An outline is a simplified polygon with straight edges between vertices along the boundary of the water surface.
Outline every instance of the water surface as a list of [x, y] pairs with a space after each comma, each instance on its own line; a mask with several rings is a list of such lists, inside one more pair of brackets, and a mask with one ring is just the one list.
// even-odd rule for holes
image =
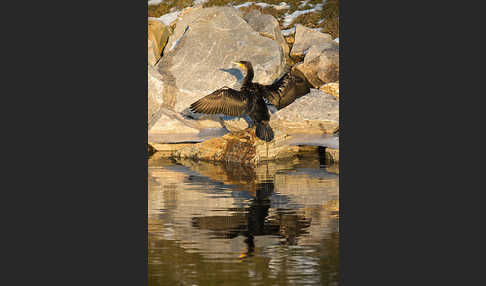
[[148, 277], [149, 285], [337, 285], [338, 277], [339, 236], [338, 221], [339, 182], [338, 167], [326, 166], [319, 154], [309, 153], [304, 156], [283, 162], [268, 162], [255, 167], [248, 167], [230, 164], [170, 160], [153, 156], [149, 159], [148, 184]]

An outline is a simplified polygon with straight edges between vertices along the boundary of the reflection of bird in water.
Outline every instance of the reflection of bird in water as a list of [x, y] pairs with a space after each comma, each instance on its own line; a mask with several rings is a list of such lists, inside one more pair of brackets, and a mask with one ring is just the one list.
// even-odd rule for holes
[[247, 114], [252, 120], [256, 127], [256, 136], [262, 140], [269, 142], [273, 140], [274, 136], [273, 130], [268, 123], [270, 119], [270, 115], [265, 100], [276, 106], [279, 109], [284, 107], [291, 103], [297, 98], [309, 92], [310, 85], [302, 74], [298, 71], [289, 73], [273, 84], [267, 86], [252, 82], [254, 75], [252, 64], [248, 61], [234, 62], [245, 70], [246, 74], [243, 79], [242, 86], [240, 91], [227, 87], [221, 88], [191, 104], [190, 109], [194, 112], [212, 114], [223, 114], [231, 116], [241, 116]]
[[254, 242], [254, 236], [259, 235], [263, 235], [273, 233], [278, 233], [279, 225], [273, 225], [265, 224], [265, 220], [268, 215], [268, 211], [271, 204], [270, 197], [274, 192], [274, 183], [270, 181], [257, 184], [256, 195], [248, 210], [248, 223], [246, 232], [243, 233], [247, 238], [244, 240], [247, 245], [247, 252], [241, 255], [240, 254], [240, 258], [253, 255], [255, 245]]
[[[272, 197], [275, 193], [275, 187], [271, 173], [267, 164], [266, 174], [262, 181], [257, 181], [257, 176], [254, 169], [240, 165], [228, 164], [218, 164], [218, 170], [223, 171], [220, 175], [224, 174], [225, 183], [238, 184], [243, 184], [241, 176], [243, 174], [246, 186], [251, 185], [250, 189], [255, 188], [253, 195], [247, 207], [241, 208], [231, 208], [227, 210], [234, 213], [230, 215], [212, 216], [198, 216], [192, 218], [192, 226], [200, 229], [211, 230], [211, 238], [224, 239], [231, 239], [241, 235], [245, 237], [244, 241], [246, 246], [240, 258], [252, 256], [255, 250], [255, 239], [259, 236], [268, 235], [281, 236], [286, 238], [288, 244], [297, 244], [296, 238], [305, 232], [310, 223], [304, 216], [297, 214], [296, 210], [283, 209], [276, 209], [275, 215], [269, 217], [269, 213]], [[198, 164], [207, 167], [205, 163], [199, 162]], [[202, 167], [199, 171], [209, 169]]]

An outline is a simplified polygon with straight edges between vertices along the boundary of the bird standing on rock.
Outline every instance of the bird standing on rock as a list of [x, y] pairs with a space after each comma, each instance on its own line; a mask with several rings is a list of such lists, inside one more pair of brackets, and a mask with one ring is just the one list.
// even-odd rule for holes
[[256, 126], [256, 136], [264, 141], [269, 142], [273, 140], [274, 136], [273, 130], [268, 123], [270, 119], [270, 115], [265, 102], [263, 98], [263, 94], [256, 85], [252, 82], [254, 75], [253, 69], [251, 63], [247, 61], [242, 61], [238, 62], [234, 62], [247, 72], [243, 79], [242, 86], [240, 91], [227, 87], [221, 88], [191, 104], [190, 110], [194, 112], [210, 114], [223, 114], [233, 116], [240, 116], [247, 114], [252, 120]]
[[193, 112], [211, 114], [223, 114], [233, 116], [237, 116], [248, 115], [252, 120], [256, 126], [256, 136], [262, 140], [269, 142], [273, 140], [274, 136], [274, 132], [269, 124], [270, 116], [266, 103], [266, 101], [280, 109], [290, 104], [297, 98], [310, 92], [310, 85], [303, 75], [299, 72], [289, 73], [271, 85], [263, 85], [252, 82], [254, 75], [252, 64], [248, 61], [241, 61], [237, 62], [232, 62], [247, 72], [243, 79], [242, 86], [240, 91], [227, 87], [221, 88], [191, 104], [190, 109]]

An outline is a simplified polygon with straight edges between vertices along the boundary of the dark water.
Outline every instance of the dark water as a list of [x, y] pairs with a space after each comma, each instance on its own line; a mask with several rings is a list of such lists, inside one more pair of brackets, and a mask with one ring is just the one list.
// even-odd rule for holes
[[189, 161], [172, 161], [154, 156], [149, 160], [148, 221], [148, 277], [149, 285], [337, 285], [338, 278], [339, 234], [338, 220], [339, 178], [337, 166], [325, 166], [317, 153], [310, 153], [302, 157], [279, 163], [271, 162], [254, 168], [228, 164], [219, 164]]

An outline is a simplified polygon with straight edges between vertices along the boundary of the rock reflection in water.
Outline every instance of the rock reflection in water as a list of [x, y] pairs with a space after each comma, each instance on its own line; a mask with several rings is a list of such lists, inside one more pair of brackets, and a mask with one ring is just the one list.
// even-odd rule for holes
[[149, 160], [149, 285], [336, 285], [338, 270], [338, 175], [326, 172], [325, 166], [320, 165], [319, 156], [309, 156], [283, 162], [269, 162], [265, 165], [250, 167], [229, 164], [186, 161], [175, 161], [154, 157]]

